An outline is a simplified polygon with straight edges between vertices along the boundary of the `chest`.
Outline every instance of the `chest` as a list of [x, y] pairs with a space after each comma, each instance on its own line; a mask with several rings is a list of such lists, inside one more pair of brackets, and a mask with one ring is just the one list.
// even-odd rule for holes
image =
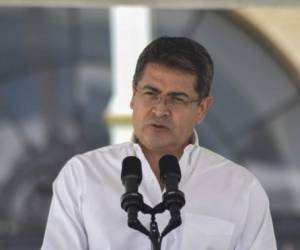
[[[181, 210], [182, 220], [182, 225], [170, 233], [163, 239], [162, 250], [169, 250], [173, 249], [184, 250], [189, 249], [198, 250], [219, 250], [232, 249], [238, 223], [229, 219], [228, 213], [234, 213], [239, 211], [233, 205], [231, 200], [221, 202], [218, 196], [222, 195], [217, 189], [208, 193], [200, 185], [198, 188], [194, 187], [183, 186], [182, 188], [186, 197], [186, 206]], [[124, 189], [122, 185], [116, 181], [113, 186], [106, 183], [88, 186], [83, 202], [83, 215], [85, 228], [88, 238], [90, 249], [117, 250], [151, 250], [151, 245], [149, 238], [137, 231], [132, 229], [127, 226], [127, 215], [120, 205], [120, 197], [124, 193]], [[162, 193], [158, 184], [150, 181], [139, 187], [145, 203], [153, 206], [161, 201]], [[170, 218], [169, 212], [166, 211], [156, 217], [160, 233], [165, 228]], [[140, 212], [138, 218], [145, 227], [149, 229], [150, 215], [145, 215]], [[237, 211], [229, 212], [231, 208]], [[222, 203], [223, 208], [219, 207]]]

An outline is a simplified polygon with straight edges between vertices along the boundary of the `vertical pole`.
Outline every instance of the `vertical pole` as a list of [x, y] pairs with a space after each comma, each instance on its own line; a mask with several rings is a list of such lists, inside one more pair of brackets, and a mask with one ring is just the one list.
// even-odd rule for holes
[[[108, 118], [130, 117], [131, 112], [130, 107], [130, 101], [132, 94], [132, 79], [137, 59], [140, 53], [150, 40], [151, 23], [150, 20], [150, 9], [145, 7], [123, 7], [111, 7], [110, 12], [111, 47], [112, 63], [113, 95], [108, 108], [107, 114]], [[128, 141], [133, 133], [130, 125], [127, 126], [115, 124], [110, 127], [111, 140], [111, 144]]]

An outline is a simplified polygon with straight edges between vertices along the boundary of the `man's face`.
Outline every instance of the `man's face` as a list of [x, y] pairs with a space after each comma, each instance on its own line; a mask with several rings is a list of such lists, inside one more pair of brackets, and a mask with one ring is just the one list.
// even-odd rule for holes
[[211, 97], [204, 98], [201, 103], [194, 101], [198, 99], [198, 95], [195, 89], [196, 79], [195, 75], [160, 64], [148, 63], [144, 69], [143, 75], [134, 91], [130, 106], [133, 111], [133, 121], [134, 133], [142, 147], [154, 152], [163, 153], [182, 153], [183, 149], [188, 143], [193, 133], [193, 130], [197, 123], [202, 121], [208, 109], [211, 102]]

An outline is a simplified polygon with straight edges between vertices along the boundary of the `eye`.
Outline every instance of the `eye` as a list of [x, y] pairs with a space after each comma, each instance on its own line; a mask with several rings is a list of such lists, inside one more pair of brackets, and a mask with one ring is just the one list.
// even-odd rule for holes
[[186, 104], [187, 102], [187, 100], [182, 97], [176, 96], [171, 96], [170, 98], [172, 103], [179, 104]]
[[146, 90], [146, 91], [143, 92], [144, 95], [155, 95], [155, 92]]
[[146, 91], [143, 91], [143, 95], [146, 97], [153, 98], [158, 98], [159, 94], [153, 91], [148, 90], [144, 90]]

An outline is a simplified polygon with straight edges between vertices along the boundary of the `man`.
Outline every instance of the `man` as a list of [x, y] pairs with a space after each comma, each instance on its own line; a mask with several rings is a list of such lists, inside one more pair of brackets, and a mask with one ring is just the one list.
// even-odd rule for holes
[[[61, 171], [53, 186], [53, 196], [42, 250], [78, 249], [127, 250], [150, 250], [151, 246], [149, 238], [127, 226], [127, 215], [120, 207], [120, 196], [125, 192], [120, 180], [121, 162], [126, 156], [137, 156], [142, 162], [143, 179], [139, 191], [143, 196], [145, 203], [153, 207], [162, 201], [163, 184], [160, 180], [158, 162], [163, 155], [172, 154], [178, 158], [182, 175], [180, 186], [185, 195], [186, 203], [181, 211], [183, 224], [164, 237], [161, 249], [202, 250], [212, 249], [217, 250], [275, 250], [276, 246], [267, 196], [256, 178], [244, 168], [198, 145], [198, 140], [194, 127], [203, 120], [212, 102], [212, 98], [209, 93], [213, 75], [213, 63], [207, 51], [198, 43], [187, 38], [163, 37], [155, 40], [146, 47], [138, 59], [133, 81], [133, 94], [130, 106], [133, 111], [133, 126], [134, 130], [133, 141], [101, 148], [72, 158]], [[156, 217], [160, 231], [164, 228], [171, 216], [165, 212]], [[139, 218], [144, 226], [149, 228], [149, 217], [139, 212]]]

